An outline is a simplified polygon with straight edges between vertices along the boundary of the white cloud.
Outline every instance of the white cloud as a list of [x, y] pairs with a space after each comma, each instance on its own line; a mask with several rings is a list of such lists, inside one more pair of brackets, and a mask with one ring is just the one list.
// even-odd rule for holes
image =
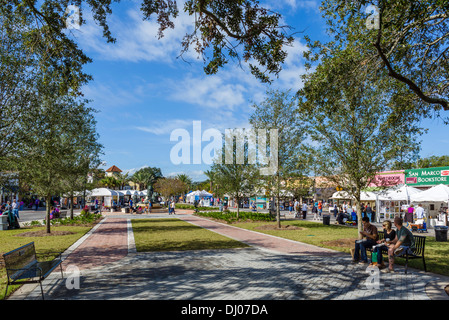
[[185, 174], [190, 177], [193, 181], [197, 181], [206, 180], [207, 178], [207, 176], [205, 175], [203, 170], [193, 170], [189, 171], [183, 171], [171, 172], [166, 175], [168, 177], [174, 177], [180, 174]]
[[[126, 11], [125, 17], [119, 17], [115, 15], [108, 16], [108, 23], [113, 37], [116, 38], [116, 42], [112, 44], [108, 44], [102, 34], [102, 28], [96, 24], [92, 17], [86, 17], [87, 24], [82, 25], [78, 33], [73, 33], [77, 36], [79, 44], [88, 52], [95, 52], [101, 59], [137, 62], [146, 61], [155, 61], [169, 63], [174, 61], [181, 51], [181, 42], [186, 33], [191, 31], [193, 27], [194, 18], [185, 13], [181, 9], [179, 16], [174, 20], [175, 28], [165, 30], [164, 37], [158, 40], [158, 33], [159, 25], [154, 18], [151, 21], [143, 20], [143, 16], [137, 7]], [[190, 51], [185, 54], [188, 59], [197, 56]]]
[[176, 101], [180, 101], [199, 106], [216, 109], [227, 108], [232, 110], [237, 106], [246, 103], [245, 95], [247, 90], [242, 84], [229, 78], [229, 74], [224, 71], [218, 74], [209, 76], [207, 75], [198, 76], [188, 75], [182, 80], [168, 80], [167, 83], [171, 93], [170, 98]]
[[135, 129], [145, 132], [150, 133], [157, 135], [162, 135], [171, 133], [173, 130], [181, 128], [185, 128], [191, 126], [193, 122], [188, 120], [180, 119], [168, 119], [170, 120], [165, 120], [158, 122], [154, 122], [151, 124], [145, 127], [140, 126], [136, 126]]

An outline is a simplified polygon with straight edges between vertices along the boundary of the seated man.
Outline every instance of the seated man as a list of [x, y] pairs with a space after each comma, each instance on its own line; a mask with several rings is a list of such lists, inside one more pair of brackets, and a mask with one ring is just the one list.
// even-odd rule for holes
[[413, 254], [412, 250], [414, 247], [414, 236], [410, 230], [403, 226], [403, 219], [398, 217], [394, 219], [394, 224], [397, 230], [395, 239], [391, 241], [391, 243], [388, 247], [388, 253], [389, 265], [388, 269], [383, 269], [382, 272], [394, 272], [394, 256], [401, 256], [406, 253]]
[[377, 244], [378, 236], [378, 231], [376, 226], [370, 224], [368, 217], [363, 217], [362, 220], [363, 227], [363, 231], [360, 231], [361, 236], [365, 239], [357, 240], [355, 242], [355, 246], [353, 258], [353, 263], [367, 264], [368, 262], [367, 258], [366, 249], [373, 246]]

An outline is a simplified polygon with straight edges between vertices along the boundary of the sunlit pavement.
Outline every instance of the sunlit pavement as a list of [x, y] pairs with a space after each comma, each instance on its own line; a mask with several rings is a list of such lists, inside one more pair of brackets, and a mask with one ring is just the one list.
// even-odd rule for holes
[[[44, 283], [45, 300], [239, 300], [373, 300], [420, 300], [449, 299], [443, 288], [449, 284], [449, 278], [409, 268], [406, 276], [403, 267], [397, 266], [395, 274], [386, 274], [362, 265], [350, 263], [350, 256], [334, 251], [241, 229], [189, 215], [187, 211], [178, 210], [176, 215], [165, 214], [109, 216], [88, 234], [66, 251], [64, 263], [65, 268], [70, 267], [62, 280], [60, 272], [54, 272]], [[130, 220], [137, 218], [157, 218], [162, 217], [179, 218], [246, 243], [252, 247], [236, 249], [136, 253]], [[40, 287], [34, 285], [26, 285], [9, 299], [41, 299]]]

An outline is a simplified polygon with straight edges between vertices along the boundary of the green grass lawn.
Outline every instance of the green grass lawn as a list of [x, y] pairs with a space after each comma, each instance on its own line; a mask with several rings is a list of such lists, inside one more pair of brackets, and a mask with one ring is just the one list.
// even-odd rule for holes
[[[233, 224], [233, 226], [268, 234], [284, 238], [302, 242], [343, 252], [350, 254], [350, 249], [354, 247], [354, 242], [357, 238], [357, 229], [345, 226], [331, 225], [324, 225], [321, 223], [307, 221], [285, 220], [280, 222], [284, 226], [288, 225], [300, 228], [295, 230], [274, 230], [260, 229], [261, 226], [275, 226], [277, 222], [242, 222]], [[436, 242], [434, 237], [427, 236], [425, 247], [425, 259], [428, 272], [449, 276], [449, 242]], [[409, 266], [418, 269], [423, 270], [422, 259], [409, 260]], [[397, 258], [395, 263], [404, 264], [405, 259]]]
[[[25, 227], [20, 229], [0, 231], [0, 253], [2, 254], [8, 252], [31, 242], [35, 242], [35, 248], [39, 255], [39, 260], [52, 260], [57, 256], [53, 254], [49, 254], [49, 252], [63, 252], [84, 235], [93, 227], [91, 226], [51, 226], [51, 236], [46, 235], [46, 227]], [[7, 282], [6, 271], [3, 264], [3, 258], [1, 258], [2, 262], [2, 266], [0, 269], [0, 299], [4, 298], [5, 291]], [[10, 286], [8, 289], [8, 295], [18, 288], [20, 286]]]
[[192, 250], [215, 249], [223, 249], [249, 247], [248, 245], [213, 232], [178, 219], [133, 219], [132, 224], [137, 252], [158, 251], [173, 251]]

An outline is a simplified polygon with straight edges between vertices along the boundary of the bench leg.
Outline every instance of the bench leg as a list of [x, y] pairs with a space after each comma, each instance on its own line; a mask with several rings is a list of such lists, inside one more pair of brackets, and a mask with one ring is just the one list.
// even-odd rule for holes
[[4, 298], [4, 300], [6, 300], [7, 292], [9, 285], [9, 281], [6, 287]]
[[406, 258], [405, 269], [405, 274], [407, 274], [408, 260], [408, 254], [406, 254]]
[[40, 280], [39, 282], [41, 290], [42, 300], [44, 300], [44, 294], [43, 290], [42, 283]]
[[424, 271], [427, 272], [425, 260], [424, 255], [423, 256], [423, 261]]

